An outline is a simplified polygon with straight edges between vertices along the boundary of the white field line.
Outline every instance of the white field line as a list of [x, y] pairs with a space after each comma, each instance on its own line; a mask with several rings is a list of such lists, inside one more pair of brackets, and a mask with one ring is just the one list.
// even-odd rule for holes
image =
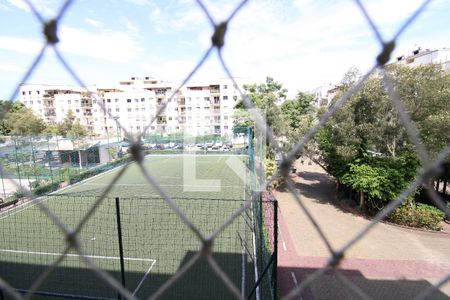
[[135, 295], [139, 290], [142, 285], [148, 276], [153, 267], [156, 262], [156, 260], [152, 260], [151, 264], [149, 268], [141, 280], [136, 288], [133, 292], [132, 295], [135, 296]]
[[0, 217], [0, 220], [6, 218], [24, 210], [32, 207], [36, 205], [40, 202], [45, 201], [50, 197], [47, 196], [52, 195], [56, 195], [61, 192], [64, 191], [70, 190], [80, 185], [93, 180], [101, 176], [104, 176], [112, 172], [121, 167], [125, 166], [127, 164], [121, 165], [120, 165], [114, 168], [81, 181], [65, 187], [53, 192], [48, 195], [46, 195], [36, 198], [33, 200], [24, 203], [18, 206], [12, 210], [8, 210], [1, 214], [5, 214]]
[[[151, 271], [156, 261], [155, 259], [136, 258], [124, 257], [124, 261], [133, 261], [150, 262], [150, 266], [147, 270], [143, 277], [135, 289], [132, 295], [134, 296], [139, 290]], [[20, 250], [0, 249], [0, 252], [6, 253], [23, 254], [28, 254], [46, 256], [58, 256], [58, 257], [62, 255], [62, 253], [40, 252], [28, 251]], [[84, 257], [95, 259], [114, 260], [120, 260], [120, 257], [105, 256], [101, 256], [85, 255]], [[78, 254], [69, 254], [64, 255], [70, 257], [82, 257]]]
[[[0, 252], [8, 253], [21, 254], [28, 254], [46, 256], [60, 256], [63, 254], [61, 253], [43, 252], [27, 251], [23, 250], [1, 249], [0, 248]], [[100, 256], [86, 255], [82, 257], [86, 257], [95, 259], [116, 260], [120, 260], [120, 257], [106, 256]], [[151, 262], [153, 267], [153, 264], [157, 261], [154, 259], [136, 258], [132, 258], [124, 257], [124, 260], [131, 261], [138, 261]], [[77, 254], [71, 254], [69, 253], [64, 256], [71, 257], [81, 257], [81, 255]]]
[[[293, 281], [295, 285], [295, 287], [298, 287], [298, 282], [294, 272], [291, 271], [291, 276]], [[303, 299], [301, 295], [299, 295], [299, 300], [303, 300]]]
[[291, 271], [291, 276], [294, 283], [296, 287], [298, 286], [298, 282], [294, 273], [294, 272]]
[[[253, 247], [254, 263], [255, 283], [257, 282], [259, 278], [258, 271], [258, 266], [256, 248], [256, 242], [255, 231], [256, 225], [253, 212], [253, 207], [254, 203], [252, 202], [251, 208], [251, 212], [253, 223], [252, 237]], [[259, 300], [260, 300], [260, 291], [259, 286], [257, 286], [256, 291], [256, 299]]]
[[149, 157], [156, 157], [160, 156], [163, 157], [172, 156], [179, 157], [177, 156], [198, 157], [226, 157], [235, 156], [242, 157], [246, 157], [249, 155], [245, 154], [203, 154], [185, 153], [175, 153], [171, 154], [149, 154], [145, 156], [146, 158]]
[[[245, 225], [243, 225], [244, 231], [244, 240], [241, 241], [242, 245], [241, 244], [242, 250], [242, 271], [241, 290], [241, 295], [244, 299], [245, 293], [245, 278], [246, 272], [245, 268], [246, 258], [245, 244], [247, 240], [246, 235]], [[242, 201], [245, 205], [246, 198], [245, 200], [246, 192], [246, 174], [244, 174], [243, 178], [244, 182], [243, 189], [243, 196]], [[245, 220], [243, 223], [245, 224]], [[222, 159], [221, 157], [220, 162]]]
[[[203, 187], [218, 188], [222, 187], [229, 188], [240, 188], [240, 186], [232, 185], [187, 185], [167, 184], [158, 184], [159, 186], [166, 187], [194, 187], [205, 188]], [[147, 183], [117, 183], [113, 185], [116, 186], [144, 186], [153, 187]], [[107, 183], [87, 183], [83, 185], [86, 186], [109, 186], [109, 184]]]

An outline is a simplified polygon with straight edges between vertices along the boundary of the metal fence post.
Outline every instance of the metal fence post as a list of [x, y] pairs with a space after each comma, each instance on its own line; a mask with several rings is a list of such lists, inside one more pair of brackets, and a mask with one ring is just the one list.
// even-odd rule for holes
[[273, 254], [274, 258], [272, 268], [272, 275], [273, 295], [273, 299], [277, 299], [277, 277], [278, 255], [278, 203], [276, 199], [275, 198], [273, 203], [274, 215], [274, 227], [273, 236], [274, 250]]
[[50, 139], [48, 135], [47, 137], [47, 152], [48, 164], [50, 172], [50, 176], [52, 184], [54, 183], [53, 172], [51, 164], [52, 158], [52, 151], [50, 149]]
[[[116, 211], [117, 231], [118, 236], [119, 250], [120, 259], [121, 277], [121, 282], [123, 287], [126, 287], [125, 280], [124, 258], [123, 251], [122, 232], [121, 225], [120, 210], [120, 206], [119, 197], [115, 197]], [[118, 299], [121, 300], [122, 296], [118, 293]]]
[[15, 157], [17, 170], [17, 174], [18, 176], [20, 189], [23, 189], [21, 179], [20, 168], [18, 155], [17, 150], [18, 152], [17, 146], [17, 142], [15, 138], [13, 138], [14, 143]]
[[5, 199], [7, 198], [6, 193], [6, 191], [4, 181], [3, 170], [3, 166], [0, 166], [0, 175], [2, 183], [2, 187], [3, 193]]

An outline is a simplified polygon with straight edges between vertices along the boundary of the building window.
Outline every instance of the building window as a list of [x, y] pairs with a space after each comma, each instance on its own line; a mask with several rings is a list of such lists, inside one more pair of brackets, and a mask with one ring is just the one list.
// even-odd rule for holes
[[40, 93], [40, 91], [37, 91], [38, 96]]
[[135, 99], [134, 98], [135, 102], [139, 102], [139, 99]]
[[172, 117], [169, 117], [169, 120], [172, 120]]
[[127, 103], [131, 103], [131, 99], [127, 99]]
[[223, 96], [223, 100], [228, 100], [228, 96]]
[[25, 95], [27, 93], [24, 91], [22, 91], [22, 95]]
[[120, 108], [116, 108], [116, 112], [120, 112]]
[[31, 95], [31, 91], [29, 91], [29, 95]]
[[228, 120], [228, 116], [225, 115], [224, 118], [224, 120]]
[[76, 112], [79, 112], [79, 109], [76, 109]]
[[130, 108], [128, 108], [127, 111], [130, 112], [133, 110]]
[[107, 99], [107, 103], [111, 103], [111, 99]]
[[228, 130], [228, 126], [224, 126], [224, 130]]
[[141, 98], [141, 102], [144, 102], [145, 100], [145, 98]]
[[118, 98], [115, 98], [115, 99], [116, 104], [119, 100]]

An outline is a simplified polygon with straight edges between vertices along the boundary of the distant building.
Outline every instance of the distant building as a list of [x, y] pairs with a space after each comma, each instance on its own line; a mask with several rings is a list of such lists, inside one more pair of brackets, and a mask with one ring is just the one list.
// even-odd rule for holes
[[[411, 66], [415, 66], [431, 64], [439, 65], [443, 70], [450, 70], [450, 48], [442, 48], [430, 50], [431, 49], [423, 49], [419, 47], [413, 51], [408, 54], [397, 57], [395, 61], [390, 64], [401, 64]], [[341, 88], [340, 84], [328, 84], [316, 88], [312, 92], [315, 96], [315, 103], [316, 107], [328, 107], [331, 103], [332, 99], [334, 98]]]
[[392, 64], [402, 64], [412, 66], [416, 66], [430, 64], [440, 65], [443, 70], [450, 70], [450, 48], [427, 49], [423, 49], [419, 47], [406, 55], [402, 55], [396, 58], [396, 61]]
[[327, 85], [326, 85], [318, 87], [312, 91], [312, 93], [315, 97], [314, 99], [316, 107], [328, 107], [333, 99], [339, 91], [340, 89], [340, 85], [336, 84], [333, 85], [331, 84]]
[[[221, 135], [232, 135], [234, 107], [239, 97], [238, 87], [229, 79], [212, 80], [204, 83], [193, 83], [182, 87], [179, 92], [171, 97], [178, 87], [174, 83], [159, 81], [150, 77], [131, 77], [130, 80], [120, 81], [118, 86], [88, 88], [100, 94], [100, 99], [90, 98], [88, 91], [80, 87], [30, 84], [22, 84], [20, 88], [20, 101], [33, 110], [36, 114], [49, 123], [58, 123], [65, 119], [68, 112], [72, 111], [76, 119], [92, 133], [102, 135], [121, 134], [122, 129], [117, 126], [116, 119], [127, 132], [138, 133], [144, 131], [148, 125], [147, 132], [151, 133], [166, 134], [181, 132], [186, 132], [193, 135], [216, 134]], [[166, 102], [165, 110], [158, 113]], [[149, 125], [150, 121], [155, 118], [154, 122]], [[242, 88], [242, 82], [239, 87]]]

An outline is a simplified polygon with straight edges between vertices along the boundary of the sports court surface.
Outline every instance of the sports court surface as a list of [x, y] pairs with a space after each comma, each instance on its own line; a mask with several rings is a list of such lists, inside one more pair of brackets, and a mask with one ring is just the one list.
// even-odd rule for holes
[[[201, 245], [200, 241], [145, 179], [137, 164], [131, 163], [83, 228], [79, 236], [84, 253], [102, 269], [108, 272], [121, 282], [116, 203], [115, 198], [119, 198], [125, 269], [125, 286], [139, 298], [145, 298], [152, 294], [197, 252]], [[233, 214], [249, 196], [246, 167], [247, 157], [235, 155], [155, 155], [145, 157], [144, 167], [152, 175], [186, 215], [205, 235], [210, 234]], [[39, 208], [35, 203], [30, 203], [11, 209], [0, 215], [0, 276], [19, 290], [27, 290], [41, 273], [60, 256], [66, 245], [63, 234]], [[255, 281], [254, 277], [251, 211], [245, 211], [215, 239], [213, 257], [245, 296]], [[43, 295], [82, 298], [117, 298], [117, 294], [91, 271], [75, 251], [71, 251], [60, 265], [38, 290]], [[67, 226], [74, 228], [119, 171], [121, 167], [93, 177], [48, 196], [40, 198]], [[166, 293], [163, 298], [194, 298], [198, 299], [227, 298], [231, 295], [206, 262], [202, 259]]]

